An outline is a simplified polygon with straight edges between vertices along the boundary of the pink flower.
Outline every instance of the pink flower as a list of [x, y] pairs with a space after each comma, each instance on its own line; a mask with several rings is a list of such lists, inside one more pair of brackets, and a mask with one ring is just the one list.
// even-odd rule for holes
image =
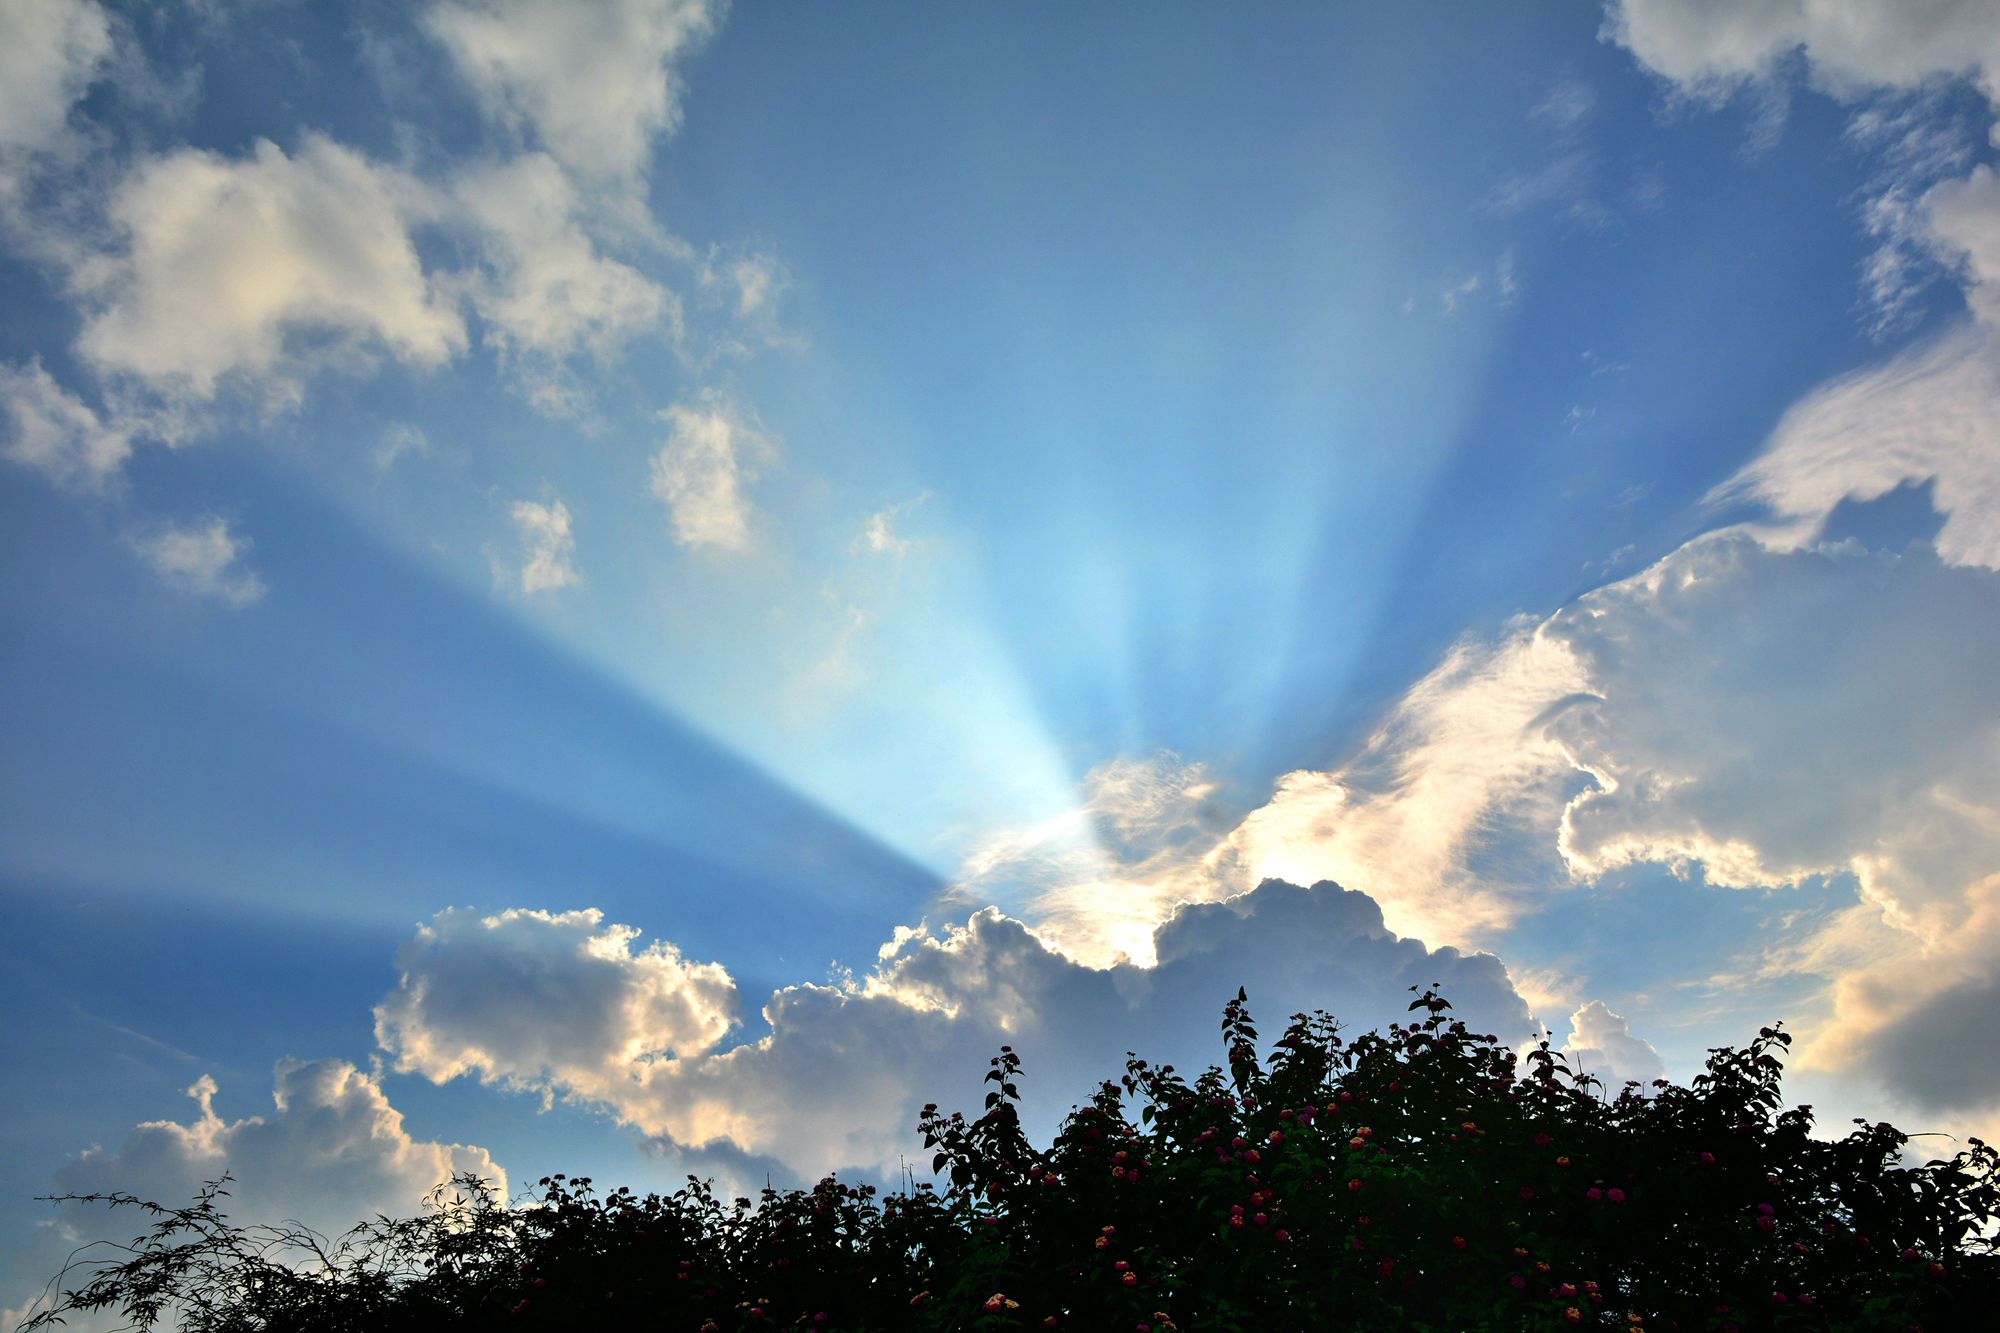
[[1511, 1278], [1510, 1282], [1513, 1287], [1518, 1290], [1525, 1290], [1527, 1283], [1527, 1278], [1518, 1275]]
[[1597, 1201], [1603, 1198], [1603, 1191], [1599, 1188], [1594, 1186], [1587, 1189], [1586, 1193], [1588, 1198], [1593, 1201]]
[[1623, 1202], [1626, 1196], [1623, 1190], [1619, 1188], [1614, 1187], [1608, 1190], [1607, 1198], [1614, 1204]]
[[1760, 1203], [1757, 1207], [1758, 1212], [1766, 1216], [1774, 1216], [1775, 1212], [1774, 1206], [1768, 1203]]

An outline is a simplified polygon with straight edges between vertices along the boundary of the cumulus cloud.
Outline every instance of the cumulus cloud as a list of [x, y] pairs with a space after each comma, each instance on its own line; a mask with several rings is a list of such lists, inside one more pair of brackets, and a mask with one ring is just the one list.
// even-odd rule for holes
[[694, 1055], [711, 1049], [730, 1031], [737, 1005], [735, 984], [720, 965], [688, 962], [672, 945], [656, 943], [634, 951], [637, 929], [607, 924], [597, 909], [555, 913], [518, 909], [488, 916], [449, 908], [435, 916], [396, 957], [401, 983], [375, 1012], [377, 1039], [397, 1056], [397, 1066], [442, 1081], [470, 1072], [524, 1086], [556, 1085], [589, 1099], [613, 1101], [624, 1091], [623, 1084], [677, 1054]]
[[243, 563], [251, 541], [232, 532], [227, 521], [217, 516], [190, 525], [162, 524], [129, 536], [129, 543], [167, 586], [192, 595], [213, 597], [239, 608], [260, 599], [267, 590], [263, 579]]
[[[1801, 1049], [1808, 1063], [1887, 1070], [1891, 1049], [1877, 1033], [1931, 1011], [1932, 997], [1948, 993], [1970, 1003], [1988, 995], [2000, 946], [2000, 707], [1991, 691], [1991, 662], [2000, 659], [2000, 576], [1985, 568], [1945, 563], [1920, 542], [1900, 554], [1846, 545], [1777, 549], [1734, 529], [1696, 539], [1647, 569], [1488, 643], [1463, 643], [1400, 702], [1352, 761], [1331, 771], [1287, 774], [1268, 803], [1245, 817], [1210, 865], [1298, 877], [1334, 873], [1371, 886], [1392, 929], [1460, 943], [1490, 942], [1564, 884], [1645, 862], [1735, 888], [1808, 887], [1851, 876], [1863, 900], [1776, 947], [1785, 973], [1823, 976], [1830, 1016]], [[1617, 1053], [1580, 1030], [1576, 1043]]]
[[113, 52], [110, 26], [104, 10], [92, 0], [12, 0], [0, 9], [0, 155], [47, 148], [64, 132], [71, 107], [80, 99]]
[[430, 10], [426, 22], [487, 110], [586, 180], [609, 181], [643, 175], [654, 138], [677, 127], [682, 86], [674, 64], [713, 30], [722, 7], [707, 0], [614, 0], [582, 7], [562, 0], [446, 0]]
[[1605, 1091], [1614, 1093], [1630, 1080], [1647, 1087], [1655, 1080], [1665, 1077], [1665, 1067], [1654, 1046], [1631, 1033], [1627, 1018], [1611, 1011], [1602, 1000], [1592, 1000], [1570, 1015], [1571, 1034], [1562, 1049], [1572, 1069], [1599, 1077]]
[[10, 462], [39, 473], [57, 486], [75, 491], [102, 492], [116, 484], [133, 444], [133, 428], [124, 422], [104, 420], [95, 409], [61, 387], [37, 360], [25, 366], [0, 364], [0, 407], [4, 407], [9, 426], [0, 450]]
[[297, 1221], [333, 1233], [378, 1212], [407, 1216], [435, 1184], [469, 1171], [506, 1188], [505, 1170], [481, 1147], [414, 1139], [375, 1078], [345, 1061], [287, 1059], [274, 1068], [273, 1112], [230, 1121], [215, 1111], [216, 1082], [205, 1074], [188, 1090], [200, 1112], [190, 1124], [166, 1120], [140, 1123], [116, 1150], [91, 1148], [62, 1167], [53, 1179], [56, 1191], [80, 1193], [122, 1190], [163, 1202], [188, 1199], [203, 1182], [232, 1174], [228, 1212], [239, 1222]]
[[116, 250], [84, 263], [74, 277], [91, 310], [78, 341], [79, 350], [103, 372], [131, 375], [172, 396], [209, 399], [226, 376], [248, 376], [295, 388], [301, 362], [333, 355], [358, 356], [383, 351], [413, 366], [438, 366], [464, 346], [462, 319], [424, 274], [410, 231], [413, 214], [424, 205], [416, 182], [323, 136], [307, 136], [295, 157], [264, 139], [240, 159], [188, 148], [145, 162], [116, 189], [107, 213], [122, 242]]
[[1751, 462], [1709, 494], [1710, 504], [1752, 500], [1768, 508], [1771, 517], [1753, 528], [1765, 543], [1794, 550], [1817, 539], [1834, 510], [1845, 501], [1870, 502], [1907, 483], [1932, 482], [1933, 503], [1946, 519], [1936, 538], [1938, 553], [1953, 563], [2000, 568], [2000, 335], [1975, 325], [1962, 328], [1819, 388], [1788, 411], [1762, 450]]
[[633, 950], [636, 931], [604, 924], [599, 913], [511, 912], [485, 919], [452, 912], [437, 917], [398, 958], [403, 981], [378, 1011], [378, 1038], [400, 1067], [441, 1079], [464, 1075], [602, 1104], [627, 1123], [685, 1146], [721, 1143], [774, 1158], [803, 1176], [838, 1166], [886, 1167], [910, 1149], [916, 1110], [926, 1100], [976, 1107], [985, 1050], [1010, 1041], [1029, 1063], [1029, 1114], [1050, 1123], [1082, 1083], [1114, 1071], [1127, 1048], [1198, 1067], [1213, 1059], [1207, 1036], [1220, 1005], [1248, 978], [1258, 1010], [1273, 1020], [1297, 1008], [1326, 1007], [1360, 1027], [1402, 1018], [1410, 986], [1440, 981], [1471, 1024], [1524, 1035], [1532, 1021], [1496, 957], [1438, 950], [1389, 934], [1370, 899], [1325, 883], [1309, 890], [1271, 883], [1228, 903], [1190, 907], [1158, 931], [1155, 969], [1088, 967], [1055, 951], [1022, 923], [985, 908], [957, 927], [900, 929], [866, 976], [778, 989], [763, 1008], [764, 1035], [724, 1048], [735, 988], [720, 966], [691, 964], [667, 944]]
[[1976, 811], [2000, 811], [2000, 723], [1986, 682], [1991, 652], [2000, 651], [2000, 583], [1987, 573], [1950, 569], [1919, 546], [1904, 555], [1836, 548], [1778, 554], [1734, 534], [1695, 542], [1639, 576], [1611, 586], [1552, 618], [1548, 631], [1566, 643], [1603, 700], [1555, 719], [1550, 731], [1594, 784], [1571, 800], [1563, 818], [1561, 847], [1572, 869], [1586, 876], [1638, 861], [1701, 866], [1709, 882], [1752, 888], [1850, 870], [1874, 899], [1910, 928], [1941, 932], [1956, 921], [1967, 885], [2000, 859], [2000, 848]]
[[575, 544], [569, 511], [561, 500], [540, 504], [524, 500], [513, 503], [510, 511], [525, 551], [525, 558], [519, 574], [522, 593], [529, 595], [579, 584], [582, 580], [573, 562]]
[[683, 546], [708, 546], [735, 552], [748, 551], [754, 543], [751, 527], [753, 508], [746, 490], [774, 454], [775, 447], [756, 424], [723, 395], [713, 390], [665, 409], [659, 415], [669, 426], [667, 440], [651, 461], [650, 482], [653, 493], [667, 507], [676, 542]]

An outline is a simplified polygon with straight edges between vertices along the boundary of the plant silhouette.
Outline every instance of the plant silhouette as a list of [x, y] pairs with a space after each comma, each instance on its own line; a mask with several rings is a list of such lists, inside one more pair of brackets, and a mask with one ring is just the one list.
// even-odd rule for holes
[[939, 1184], [909, 1183], [891, 1194], [838, 1181], [726, 1201], [695, 1177], [675, 1194], [596, 1193], [590, 1179], [552, 1176], [510, 1207], [477, 1178], [442, 1185], [416, 1218], [375, 1218], [331, 1242], [297, 1226], [237, 1227], [223, 1213], [224, 1181], [177, 1208], [118, 1194], [61, 1197], [140, 1212], [151, 1225], [113, 1258], [82, 1250], [54, 1285], [61, 1294], [22, 1328], [44, 1329], [79, 1311], [115, 1311], [136, 1328], [212, 1333], [604, 1328], [699, 1333], [1062, 1329], [1148, 1333], [1347, 1329], [1470, 1330], [1946, 1330], [1983, 1325], [2000, 1306], [1995, 1150], [1975, 1138], [1952, 1159], [1901, 1167], [1904, 1133], [1864, 1121], [1839, 1142], [1811, 1138], [1811, 1107], [1779, 1110], [1785, 1031], [1768, 1026], [1745, 1049], [1716, 1048], [1691, 1087], [1626, 1085], [1614, 1098], [1542, 1042], [1523, 1059], [1457, 1020], [1434, 987], [1411, 1001], [1412, 1020], [1348, 1041], [1327, 1013], [1299, 1014], [1262, 1054], [1243, 991], [1223, 1011], [1224, 1062], [1191, 1079], [1137, 1057], [1072, 1111], [1046, 1149], [1029, 1143], [1017, 1112], [1022, 1062], [1010, 1047], [993, 1059], [983, 1111], [971, 1118], [926, 1106], [918, 1123]]

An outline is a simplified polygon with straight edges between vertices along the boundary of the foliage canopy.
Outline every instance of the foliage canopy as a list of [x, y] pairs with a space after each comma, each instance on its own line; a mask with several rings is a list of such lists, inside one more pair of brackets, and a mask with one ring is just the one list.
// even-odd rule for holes
[[1242, 991], [1223, 1011], [1226, 1062], [1191, 1079], [1137, 1057], [1070, 1114], [1047, 1149], [1027, 1141], [1017, 1111], [1021, 1062], [1007, 1046], [992, 1062], [984, 1109], [972, 1118], [927, 1107], [918, 1125], [940, 1181], [886, 1194], [836, 1181], [726, 1203], [699, 1179], [673, 1194], [596, 1193], [590, 1180], [553, 1176], [511, 1207], [472, 1177], [443, 1186], [421, 1216], [365, 1222], [331, 1243], [297, 1227], [237, 1227], [226, 1218], [220, 1181], [180, 1208], [115, 1194], [63, 1197], [140, 1210], [152, 1223], [116, 1260], [79, 1256], [58, 1282], [80, 1281], [23, 1328], [44, 1329], [76, 1310], [114, 1310], [138, 1327], [221, 1333], [603, 1328], [719, 1333], [774, 1329], [884, 1333], [1041, 1328], [1144, 1333], [1352, 1329], [1433, 1331], [1599, 1328], [1706, 1330], [1940, 1330], [1984, 1325], [2000, 1307], [1995, 1150], [1975, 1138], [1951, 1160], [1901, 1167], [1906, 1134], [1866, 1121], [1837, 1143], [1811, 1138], [1811, 1107], [1780, 1111], [1782, 1027], [1764, 1028], [1746, 1049], [1716, 1048], [1694, 1084], [1606, 1094], [1543, 1042], [1523, 1059], [1457, 1020], [1433, 988], [1411, 1002], [1412, 1021], [1347, 1041], [1329, 1014], [1298, 1014], [1264, 1055]]

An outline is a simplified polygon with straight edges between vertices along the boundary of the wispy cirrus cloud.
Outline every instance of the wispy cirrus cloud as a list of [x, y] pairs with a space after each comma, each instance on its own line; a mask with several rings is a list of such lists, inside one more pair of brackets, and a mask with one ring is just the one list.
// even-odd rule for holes
[[509, 511], [525, 554], [518, 574], [522, 594], [529, 595], [579, 585], [583, 578], [574, 565], [575, 540], [569, 508], [559, 499], [551, 499], [546, 504], [523, 500], [512, 503]]
[[159, 523], [145, 526], [127, 537], [131, 546], [166, 586], [190, 595], [214, 598], [239, 609], [260, 599], [268, 589], [262, 577], [247, 566], [246, 557], [252, 543], [235, 532], [227, 520], [214, 516], [191, 524]]

